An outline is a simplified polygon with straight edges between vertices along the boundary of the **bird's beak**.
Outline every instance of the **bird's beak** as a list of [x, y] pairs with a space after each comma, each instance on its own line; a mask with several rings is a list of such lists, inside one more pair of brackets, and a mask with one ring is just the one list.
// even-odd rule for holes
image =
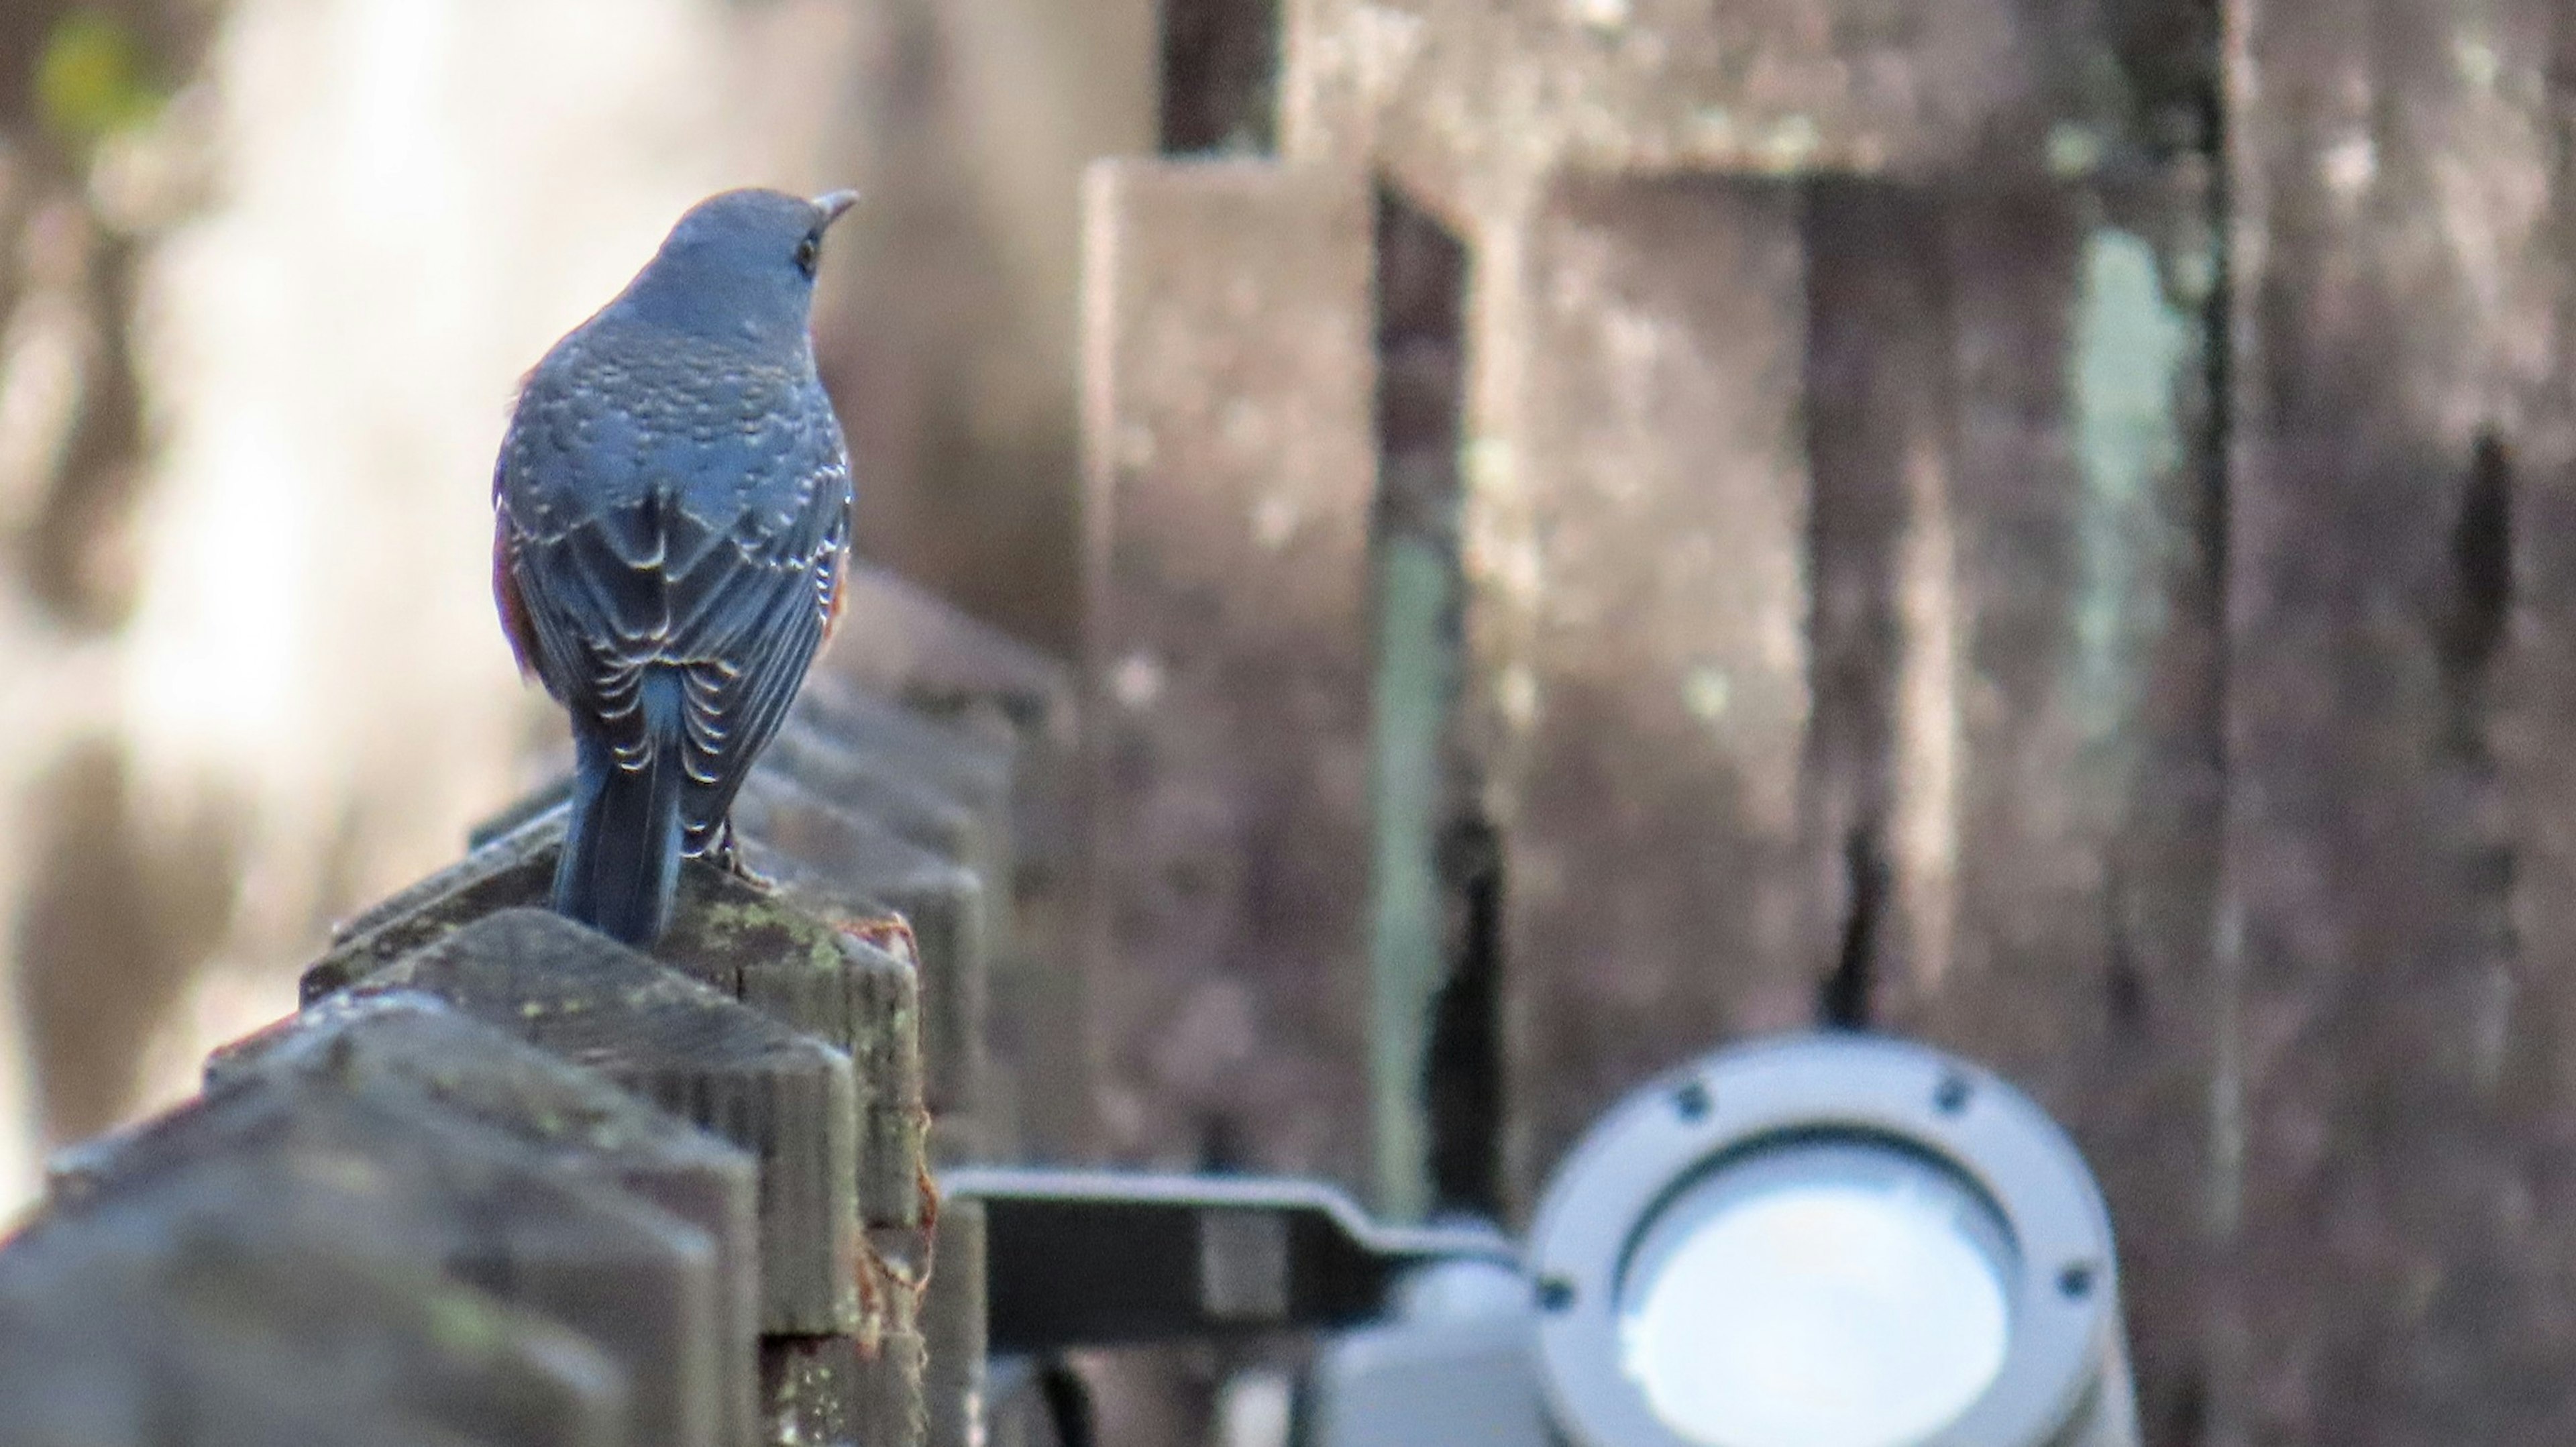
[[811, 202], [823, 215], [823, 224], [827, 227], [855, 205], [859, 198], [858, 191], [845, 189], [831, 192], [814, 197]]

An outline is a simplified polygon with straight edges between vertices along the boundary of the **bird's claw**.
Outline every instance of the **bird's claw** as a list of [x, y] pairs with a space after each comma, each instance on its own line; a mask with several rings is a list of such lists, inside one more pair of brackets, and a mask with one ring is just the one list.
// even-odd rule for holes
[[749, 864], [733, 825], [729, 819], [722, 826], [718, 841], [711, 852], [718, 867], [737, 878], [763, 890], [774, 889], [775, 881], [753, 869]]

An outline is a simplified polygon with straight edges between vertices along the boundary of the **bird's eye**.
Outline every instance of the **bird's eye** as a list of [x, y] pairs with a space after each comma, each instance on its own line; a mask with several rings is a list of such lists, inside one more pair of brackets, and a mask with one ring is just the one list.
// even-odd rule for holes
[[794, 257], [796, 266], [806, 277], [811, 278], [816, 274], [819, 247], [818, 238], [808, 235], [798, 243]]

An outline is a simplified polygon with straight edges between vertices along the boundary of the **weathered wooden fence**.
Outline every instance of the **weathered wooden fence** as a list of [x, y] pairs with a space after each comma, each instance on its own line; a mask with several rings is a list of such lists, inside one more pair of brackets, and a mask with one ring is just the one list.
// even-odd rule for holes
[[1102, 839], [1098, 1016], [1113, 1149], [1373, 1182], [1382, 1208], [1524, 1208], [1571, 1135], [1634, 1080], [1724, 1039], [1823, 1020], [1909, 1032], [1992, 1063], [2068, 1122], [2101, 1174], [2119, 1223], [2148, 1434], [2157, 1444], [2576, 1442], [2571, 764], [2571, 356], [2576, 304], [2576, 12], [2561, 0], [1579, 1], [1203, 0], [1166, 55], [1166, 157], [1104, 163], [1089, 190], [1085, 366], [1091, 649], [1084, 662]]
[[1055, 668], [880, 575], [856, 581], [840, 648], [818, 668], [784, 736], [756, 772], [736, 816], [765, 889], [691, 862], [674, 927], [648, 958], [543, 911], [562, 815], [543, 794], [484, 829], [461, 861], [346, 924], [304, 976], [302, 1012], [218, 1054], [197, 1100], [62, 1158], [37, 1217], [0, 1252], [0, 1441], [15, 1447], [372, 1443], [700, 1447], [770, 1442], [964, 1445], [981, 1439], [982, 1263], [975, 1203], [938, 1211], [928, 1172], [938, 1152], [1015, 1145], [1051, 1113], [1017, 1111], [1012, 1083], [1031, 1062], [1058, 1087], [1081, 1076], [1047, 1052], [1079, 1048], [1079, 1029], [1003, 1031], [1032, 1043], [1027, 1058], [989, 1058], [992, 1017], [1050, 1005], [1015, 993], [1063, 929], [1066, 694]]

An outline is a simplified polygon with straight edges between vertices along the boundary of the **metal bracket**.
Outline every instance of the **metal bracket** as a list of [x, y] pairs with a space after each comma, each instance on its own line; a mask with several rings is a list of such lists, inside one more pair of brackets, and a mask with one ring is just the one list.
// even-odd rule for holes
[[1258, 1332], [1338, 1329], [1382, 1316], [1396, 1281], [1407, 1269], [1436, 1260], [1471, 1258], [1518, 1267], [1518, 1248], [1496, 1229], [1479, 1226], [1395, 1227], [1374, 1222], [1340, 1189], [1300, 1179], [1006, 1167], [960, 1167], [941, 1173], [942, 1194], [981, 1200], [986, 1209], [989, 1349], [997, 1355]]

